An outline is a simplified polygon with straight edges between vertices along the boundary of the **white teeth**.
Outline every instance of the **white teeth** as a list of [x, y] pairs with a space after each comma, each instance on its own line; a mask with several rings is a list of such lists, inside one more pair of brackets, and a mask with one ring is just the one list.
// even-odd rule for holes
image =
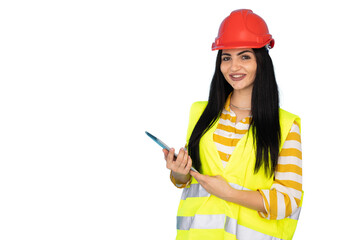
[[241, 75], [232, 75], [232, 77], [237, 78], [244, 76], [243, 74]]

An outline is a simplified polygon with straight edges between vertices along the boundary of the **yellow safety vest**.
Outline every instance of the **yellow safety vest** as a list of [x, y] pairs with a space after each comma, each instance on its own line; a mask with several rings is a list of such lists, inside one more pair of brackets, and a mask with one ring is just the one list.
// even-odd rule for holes
[[[260, 217], [258, 212], [231, 202], [226, 201], [208, 193], [193, 177], [191, 184], [184, 189], [181, 198], [178, 210], [177, 219], [177, 240], [257, 240], [292, 239], [297, 223], [301, 208], [302, 200], [298, 209], [290, 216], [281, 220], [268, 220]], [[203, 174], [212, 176], [219, 175], [223, 176], [233, 188], [241, 190], [247, 190], [270, 189], [275, 179], [266, 177], [264, 169], [260, 169], [258, 173], [254, 175], [255, 157], [251, 128], [248, 132], [238, 143], [225, 168], [223, 166], [213, 139], [213, 134], [217, 127], [218, 120], [214, 125], [200, 140], [200, 158], [202, 166]], [[300, 124], [300, 117], [280, 109], [281, 142], [280, 149], [281, 149], [294, 121]], [[191, 108], [189, 125], [187, 135], [187, 142], [188, 142], [194, 127], [206, 106], [207, 102], [195, 102]]]

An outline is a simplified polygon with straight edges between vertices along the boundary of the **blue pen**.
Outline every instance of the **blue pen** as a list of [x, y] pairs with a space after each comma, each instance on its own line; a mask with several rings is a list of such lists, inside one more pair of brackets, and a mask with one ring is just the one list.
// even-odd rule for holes
[[[170, 147], [167, 146], [169, 145], [167, 145], [162, 141], [153, 135], [146, 131], [144, 132], [159, 145], [164, 149], [168, 150], [169, 151], [170, 151]], [[195, 168], [191, 167], [191, 171], [192, 170], [196, 172], [198, 172]], [[177, 155], [175, 152], [174, 156], [177, 157]]]

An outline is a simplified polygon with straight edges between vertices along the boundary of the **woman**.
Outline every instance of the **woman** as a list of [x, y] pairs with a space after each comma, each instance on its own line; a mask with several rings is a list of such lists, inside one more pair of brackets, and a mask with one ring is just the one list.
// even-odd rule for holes
[[[171, 170], [171, 180], [178, 188], [184, 188], [178, 211], [177, 222], [177, 239], [247, 239], [251, 240], [266, 239], [292, 239], [300, 212], [302, 199], [302, 159], [300, 135], [300, 118], [279, 108], [278, 91], [271, 59], [268, 52], [275, 44], [264, 20], [250, 10], [235, 10], [221, 23], [218, 36], [211, 49], [218, 50], [215, 73], [211, 84], [208, 102], [195, 102], [191, 108], [187, 139], [187, 149], [181, 149], [175, 159], [173, 148], [169, 151], [163, 150], [167, 164], [167, 168]], [[190, 170], [191, 165], [200, 172]]]

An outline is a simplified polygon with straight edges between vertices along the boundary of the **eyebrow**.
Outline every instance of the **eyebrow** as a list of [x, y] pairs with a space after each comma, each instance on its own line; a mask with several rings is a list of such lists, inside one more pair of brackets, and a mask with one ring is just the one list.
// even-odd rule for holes
[[[255, 53], [249, 50], [245, 50], [236, 54], [238, 56], [243, 54], [247, 52], [253, 53], [253, 54]], [[222, 53], [222, 55], [231, 56], [231, 54], [227, 53]]]

